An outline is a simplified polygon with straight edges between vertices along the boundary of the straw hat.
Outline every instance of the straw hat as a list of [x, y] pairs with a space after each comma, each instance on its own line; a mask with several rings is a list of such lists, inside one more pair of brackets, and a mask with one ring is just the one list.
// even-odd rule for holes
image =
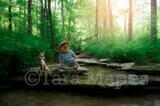
[[70, 44], [69, 41], [63, 41], [59, 44], [58, 49], [59, 52], [61, 48], [61, 47], [66, 44], [67, 44], [69, 48]]

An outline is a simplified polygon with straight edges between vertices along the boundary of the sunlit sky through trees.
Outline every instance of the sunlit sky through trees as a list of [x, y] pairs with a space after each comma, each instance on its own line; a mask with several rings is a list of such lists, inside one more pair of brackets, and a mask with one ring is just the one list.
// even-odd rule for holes
[[[80, 37], [85, 36], [94, 36], [95, 30], [96, 7], [96, 0], [71, 0], [66, 1], [66, 3], [64, 3], [64, 13], [65, 29], [67, 30], [68, 26], [69, 26], [68, 19], [71, 18], [71, 26], [75, 25], [74, 26], [74, 29], [76, 29], [76, 32], [81, 33]], [[138, 31], [140, 33], [142, 28], [144, 32], [149, 32], [150, 30], [150, 24], [151, 6], [150, 4], [151, 0], [132, 0], [133, 2], [133, 18], [133, 34]], [[127, 30], [128, 28], [128, 24], [129, 4], [129, 0], [110, 0], [111, 2], [112, 13], [113, 21], [113, 28], [117, 30], [123, 34], [116, 34], [120, 36], [124, 34], [124, 28], [125, 26]], [[40, 7], [40, 1], [38, 0], [33, 0], [33, 10], [32, 12], [33, 22], [35, 22], [33, 26], [33, 34], [35, 35], [39, 35], [40, 30], [36, 28], [38, 28], [36, 24], [40, 24]], [[61, 5], [61, 0], [51, 0], [51, 8], [52, 14], [56, 13], [56, 18], [58, 21], [59, 27], [62, 27]], [[13, 5], [12, 9], [12, 13], [14, 14], [19, 14], [19, 16], [21, 20], [20, 20], [21, 22], [23, 18], [23, 14], [24, 16], [27, 12], [27, 9], [24, 11], [23, 7], [24, 3], [20, 0], [12, 0], [12, 5]], [[103, 35], [103, 31], [104, 5], [104, 0], [98, 0], [99, 4], [98, 12], [99, 16], [98, 20], [99, 28], [100, 35]], [[159, 34], [160, 24], [159, 18], [160, 16], [160, 0], [157, 0], [157, 26], [158, 32]], [[12, 25], [13, 29], [16, 29], [17, 19], [18, 21], [18, 15], [17, 16], [13, 15], [13, 23]], [[2, 21], [5, 25], [1, 25], [7, 27], [8, 23], [7, 18], [3, 18]], [[1, 10], [2, 12], [6, 12], [7, 14], [8, 8], [5, 4]], [[108, 0], [106, 0], [106, 8], [108, 9]], [[108, 19], [108, 11], [107, 9], [106, 12], [107, 17]], [[109, 20], [107, 19], [107, 25], [109, 26]], [[5, 2], [6, 2], [6, 5], [7, 5], [7, 1], [5, 0], [1, 0]], [[65, 35], [67, 35], [67, 31], [66, 31], [65, 30]], [[69, 3], [72, 1], [73, 5]], [[109, 28], [108, 29], [106, 28], [109, 33]], [[22, 12], [25, 12], [26, 12], [25, 14]], [[45, 0], [43, 0], [44, 3]], [[6, 15], [2, 16], [5, 17], [5, 16]], [[74, 32], [73, 35], [75, 35]]]
[[[142, 26], [150, 21], [149, 17], [150, 15], [150, 0], [133, 0], [133, 24], [134, 26], [138, 26], [142, 27]], [[120, 28], [121, 28], [122, 31], [124, 27], [125, 13], [128, 21], [128, 14], [127, 12], [129, 8], [129, 5], [128, 0], [109, 0], [111, 1], [112, 9], [114, 20], [118, 23]], [[160, 7], [159, 3], [160, 5], [160, 0], [157, 0], [157, 11], [160, 10], [159, 5]], [[91, 0], [95, 6], [96, 3], [96, 0]], [[159, 15], [158, 11], [157, 14], [158, 15]], [[98, 0], [101, 1], [103, 0]], [[159, 21], [158, 22], [159, 24]], [[147, 27], [146, 28], [147, 30]]]
[[[133, 27], [134, 31], [139, 30], [141, 28], [142, 28], [146, 31], [149, 31], [150, 23], [149, 25], [150, 21], [150, 0], [133, 0], [133, 4], [132, 2], [133, 8]], [[129, 3], [128, 1], [130, 0], [110, 0], [111, 2], [113, 18], [113, 24], [117, 26], [118, 26], [119, 30], [124, 31], [124, 27], [125, 21], [126, 21], [126, 28], [128, 25], [128, 17]], [[95, 7], [96, 3], [96, 0], [87, 0], [89, 1], [81, 0], [72, 0], [76, 2], [79, 1], [83, 1], [92, 3], [89, 5], [93, 5]], [[95, 13], [95, 8], [94, 9], [90, 10], [87, 11], [91, 12], [87, 14], [91, 14], [94, 16], [91, 18], [96, 18], [94, 17]], [[99, 9], [99, 11], [101, 11], [100, 8], [103, 8], [103, 4], [103, 0], [99, 0], [102, 4], [98, 3], [100, 4]], [[157, 11], [159, 11], [160, 10], [159, 6], [160, 2], [160, 0], [157, 0]], [[159, 20], [157, 20], [157, 25], [158, 25], [157, 27], [159, 28]], [[53, 9], [55, 5], [56, 4], [52, 4]], [[159, 12], [157, 12], [157, 16], [159, 16]], [[58, 8], [60, 8], [60, 5], [57, 5]], [[101, 21], [101, 18], [99, 18], [99, 21]], [[109, 0], [106, 0], [106, 4], [108, 1]], [[80, 25], [82, 25], [81, 22]], [[126, 17], [126, 20], [125, 19]]]

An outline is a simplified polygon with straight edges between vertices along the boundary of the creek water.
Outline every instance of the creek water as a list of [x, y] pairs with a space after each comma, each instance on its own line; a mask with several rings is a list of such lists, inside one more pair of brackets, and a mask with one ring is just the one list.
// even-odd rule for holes
[[0, 106], [160, 106], [160, 95], [156, 94], [146, 94], [134, 96], [119, 96], [103, 97], [91, 96], [75, 94], [76, 93], [60, 92], [50, 91], [24, 90], [12, 90], [10, 91], [1, 92], [0, 95]]
[[[127, 95], [122, 93], [121, 95], [110, 95], [106, 94], [108, 93], [102, 94], [106, 96], [95, 95], [94, 92], [90, 95], [83, 93], [82, 94], [77, 92], [72, 92], [72, 90], [64, 90], [44, 89], [28, 89], [21, 88], [17, 89], [13, 89], [0, 91], [0, 106], [160, 106], [160, 94], [151, 92], [149, 93], [141, 93], [143, 94], [136, 93], [133, 95]], [[88, 70], [89, 68], [87, 76], [84, 76], [80, 77], [79, 81], [74, 80], [72, 84], [84, 84], [88, 85], [88, 84], [92, 85], [109, 86], [115, 86], [115, 85], [119, 86], [128, 84], [130, 85], [143, 84], [141, 85], [146, 84], [146, 82], [148, 77], [139, 75], [137, 76], [123, 72], [115, 71], [114, 69], [110, 69], [101, 67], [93, 66], [87, 66]]]

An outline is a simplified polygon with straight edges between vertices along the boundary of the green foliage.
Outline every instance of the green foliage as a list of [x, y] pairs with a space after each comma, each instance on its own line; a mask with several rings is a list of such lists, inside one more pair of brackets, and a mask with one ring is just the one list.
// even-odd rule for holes
[[50, 43], [44, 40], [39, 37], [34, 36], [25, 34], [23, 33], [18, 33], [9, 31], [2, 29], [0, 29], [0, 35], [1, 33], [0, 42], [0, 60], [1, 60], [0, 64], [1, 74], [7, 74], [9, 70], [10, 72], [11, 70], [13, 71], [18, 70], [26, 65], [32, 66], [37, 64], [38, 60], [38, 56], [39, 52], [44, 51], [45, 51], [46, 59], [47, 60], [51, 59], [52, 54], [53, 55]]
[[160, 57], [159, 52], [160, 54], [160, 49], [159, 45], [160, 43], [160, 39], [156, 40], [158, 41], [153, 44], [151, 43], [150, 42], [147, 36], [143, 36], [133, 40], [130, 42], [123, 40], [118, 40], [119, 37], [115, 37], [118, 38], [113, 40], [109, 39], [101, 39], [100, 42], [92, 41], [88, 41], [84, 46], [84, 51], [89, 54], [95, 56], [99, 58], [110, 58], [118, 62], [129, 62], [133, 61], [137, 63], [138, 64], [142, 64], [150, 62], [160, 62]]
[[[52, 59], [53, 53], [57, 55], [57, 48], [59, 43], [67, 38], [71, 44], [71, 48], [76, 52], [81, 52], [82, 49], [87, 53], [99, 58], [105, 58], [107, 57], [119, 62], [123, 62], [134, 61], [138, 63], [156, 62], [160, 62], [160, 57], [159, 53], [160, 49], [160, 42], [159, 38], [153, 45], [149, 40], [149, 36], [145, 33], [149, 33], [150, 27], [150, 14], [147, 3], [150, 1], [137, 1], [133, 3], [134, 7], [133, 12], [136, 13], [133, 19], [133, 41], [129, 42], [125, 40], [128, 38], [122, 39], [127, 36], [127, 32], [124, 31], [124, 26], [127, 28], [127, 23], [125, 26], [124, 24], [125, 18], [123, 19], [126, 13], [124, 11], [125, 7], [121, 8], [120, 3], [115, 0], [112, 1], [114, 5], [112, 6], [113, 14], [113, 31], [114, 37], [109, 37], [110, 33], [109, 22], [109, 17], [108, 8], [104, 9], [104, 1], [99, 1], [99, 9], [98, 15], [99, 19], [98, 21], [99, 43], [93, 38], [95, 34], [95, 27], [96, 15], [95, 13], [96, 9], [96, 5], [93, 0], [58, 0], [52, 1], [52, 18], [53, 26], [54, 38], [51, 37], [49, 20], [48, 19], [48, 14], [44, 14], [44, 32], [43, 39], [34, 35], [41, 35], [41, 5], [40, 1], [32, 0], [32, 35], [26, 35], [28, 24], [28, 10], [27, 6], [28, 1], [18, 0], [14, 0], [10, 3], [5, 0], [0, 0], [0, 29], [0, 36], [1, 34], [0, 43], [1, 47], [0, 48], [1, 61], [0, 66], [1, 72], [7, 74], [6, 70], [10, 70], [12, 68], [18, 69], [25, 66], [26, 64], [31, 66], [37, 64], [37, 56], [40, 51], [45, 51], [46, 61]], [[10, 4], [12, 12], [11, 14], [12, 28], [13, 32], [7, 31], [9, 22], [9, 14], [8, 7]], [[160, 16], [159, 12], [157, 12], [157, 25], [158, 33], [159, 35], [160, 24], [159, 20]], [[63, 6], [63, 13], [64, 17], [62, 17], [62, 11], [61, 2], [63, 1], [64, 5]], [[64, 32], [62, 29], [62, 21], [64, 21]], [[52, 51], [51, 47], [51, 46], [52, 43], [54, 43], [54, 47]], [[156, 10], [160, 11], [159, 6]], [[51, 42], [53, 38], [54, 42]], [[105, 23], [106, 22], [106, 27], [104, 23]], [[108, 6], [108, 2], [106, 5]], [[46, 11], [45, 9], [42, 11]], [[106, 20], [105, 19], [106, 14]]]

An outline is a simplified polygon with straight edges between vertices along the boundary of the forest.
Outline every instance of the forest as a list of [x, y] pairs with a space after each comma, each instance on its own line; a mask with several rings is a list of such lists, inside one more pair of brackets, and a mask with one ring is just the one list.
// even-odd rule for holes
[[[160, 0], [0, 0], [0, 63], [1, 75], [11, 74], [20, 69], [25, 67], [37, 65], [37, 57], [39, 52], [43, 51], [45, 52], [46, 60], [49, 64], [55, 62], [58, 57], [58, 50], [57, 52], [58, 45], [61, 41], [66, 40], [70, 41], [71, 47], [76, 54], [84, 53], [88, 56], [96, 58], [109, 58], [116, 62], [122, 63], [127, 62], [135, 62], [136, 64], [159, 63], [160, 61], [160, 40], [159, 36], [160, 22], [159, 20], [160, 16]], [[11, 70], [13, 71], [6, 71]]]

